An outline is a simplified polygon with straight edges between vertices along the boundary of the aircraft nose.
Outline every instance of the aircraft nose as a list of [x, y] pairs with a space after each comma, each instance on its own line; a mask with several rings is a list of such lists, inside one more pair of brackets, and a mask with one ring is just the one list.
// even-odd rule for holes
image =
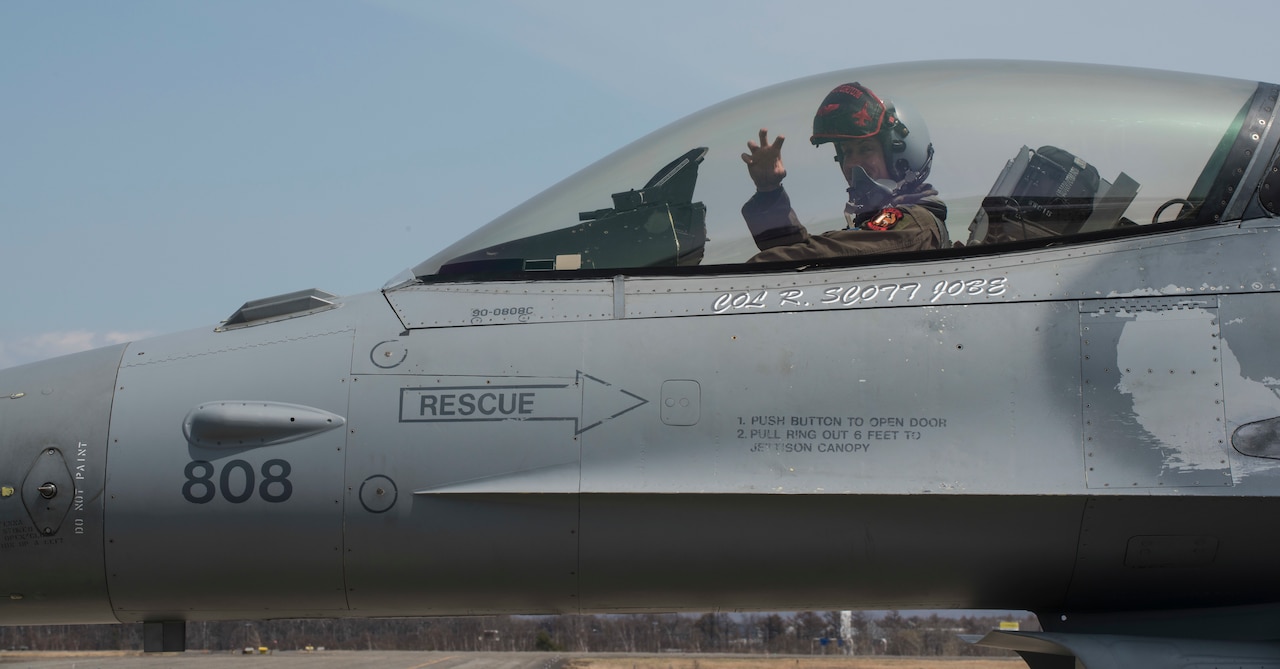
[[125, 348], [122, 344], [0, 371], [0, 566], [0, 624], [116, 622], [108, 602], [103, 550], [104, 491], [107, 439], [116, 374]]

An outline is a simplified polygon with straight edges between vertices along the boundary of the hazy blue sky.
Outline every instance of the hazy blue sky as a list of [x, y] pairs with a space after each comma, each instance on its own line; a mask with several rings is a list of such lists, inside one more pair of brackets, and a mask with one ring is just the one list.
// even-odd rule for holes
[[877, 3], [857, 1], [787, 2], [665, 0], [627, 3], [540, 0], [455, 2], [275, 0], [65, 2], [4, 0], [0, 13], [0, 368], [89, 347], [219, 322], [247, 300], [315, 286], [339, 294], [367, 291], [593, 160], [675, 119], [730, 96], [799, 76], [877, 63], [952, 58], [1016, 58], [1134, 65], [1271, 81], [1280, 80], [1270, 27], [1280, 25], [1280, 2], [1230, 0], [1158, 3], [993, 1]]

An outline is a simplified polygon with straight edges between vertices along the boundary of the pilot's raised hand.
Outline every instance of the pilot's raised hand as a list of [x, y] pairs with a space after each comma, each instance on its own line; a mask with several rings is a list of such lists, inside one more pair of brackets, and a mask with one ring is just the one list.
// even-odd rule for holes
[[759, 192], [771, 191], [779, 188], [787, 173], [781, 159], [781, 148], [786, 137], [779, 134], [771, 145], [768, 141], [766, 128], [759, 131], [759, 144], [751, 140], [747, 144], [749, 152], [741, 154], [741, 158], [747, 166], [749, 174]]

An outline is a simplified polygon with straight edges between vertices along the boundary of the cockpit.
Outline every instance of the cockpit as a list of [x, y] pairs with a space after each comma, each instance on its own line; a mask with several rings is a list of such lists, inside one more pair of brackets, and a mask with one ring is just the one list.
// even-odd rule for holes
[[[846, 228], [847, 177], [833, 162], [831, 145], [810, 145], [815, 110], [828, 92], [845, 82], [861, 82], [924, 122], [934, 151], [927, 180], [948, 209], [937, 254], [984, 253], [1218, 223], [1248, 158], [1240, 149], [1242, 137], [1257, 133], [1251, 113], [1265, 103], [1256, 82], [1103, 66], [993, 61], [965, 61], [877, 66], [815, 76], [762, 89], [705, 109], [624, 147], [468, 235], [390, 283], [517, 278], [554, 279], [623, 271], [742, 271], [759, 249], [743, 219], [742, 207], [755, 191], [741, 155], [762, 127], [790, 139], [782, 151], [787, 173], [785, 184], [796, 219], [813, 235]], [[838, 263], [897, 262], [902, 256], [841, 258]], [[780, 262], [751, 268], [776, 271]]]

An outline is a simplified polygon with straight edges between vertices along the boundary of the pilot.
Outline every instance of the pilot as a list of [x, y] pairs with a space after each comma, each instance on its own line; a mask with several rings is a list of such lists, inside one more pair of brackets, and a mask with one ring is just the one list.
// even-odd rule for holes
[[812, 145], [834, 144], [836, 159], [849, 186], [849, 200], [844, 209], [847, 227], [812, 237], [797, 218], [782, 183], [787, 173], [780, 156], [785, 137], [780, 135], [770, 144], [766, 128], [759, 131], [759, 143], [748, 141], [749, 152], [741, 155], [757, 191], [741, 211], [760, 251], [751, 262], [822, 258], [943, 248], [948, 244], [945, 222], [947, 208], [931, 185], [924, 183], [930, 170], [934, 150], [922, 121], [912, 132], [901, 119], [892, 103], [883, 100], [856, 81], [836, 87], [823, 100], [813, 120]]

